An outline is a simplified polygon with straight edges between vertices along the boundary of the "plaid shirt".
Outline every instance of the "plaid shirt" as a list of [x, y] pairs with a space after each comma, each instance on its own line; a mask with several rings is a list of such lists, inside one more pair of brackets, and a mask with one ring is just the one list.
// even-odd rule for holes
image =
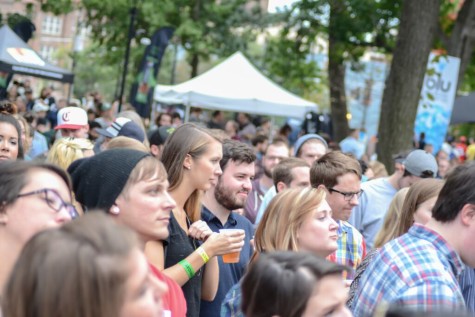
[[368, 267], [360, 282], [355, 298], [353, 312], [355, 317], [371, 316], [377, 305], [383, 302], [387, 302], [424, 311], [443, 309], [456, 310], [464, 310], [465, 304], [458, 283], [458, 278], [464, 267], [458, 255], [439, 234], [424, 226], [416, 224], [410, 228], [409, 232], [398, 238], [387, 243], [376, 256], [373, 262]]
[[345, 279], [353, 279], [355, 271], [358, 266], [366, 255], [366, 245], [363, 237], [361, 233], [349, 223], [344, 221], [338, 220], [337, 222], [339, 226], [338, 230], [338, 234], [340, 237], [337, 242], [338, 246], [336, 251], [327, 257], [328, 260], [334, 262], [345, 265], [353, 269], [351, 272], [347, 272]]

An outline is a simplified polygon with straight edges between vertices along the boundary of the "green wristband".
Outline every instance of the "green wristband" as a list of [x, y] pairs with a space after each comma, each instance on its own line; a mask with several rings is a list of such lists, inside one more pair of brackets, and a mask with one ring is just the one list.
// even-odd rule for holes
[[183, 267], [189, 278], [190, 279], [194, 277], [195, 273], [194, 269], [188, 261], [184, 259], [179, 262], [179, 264]]

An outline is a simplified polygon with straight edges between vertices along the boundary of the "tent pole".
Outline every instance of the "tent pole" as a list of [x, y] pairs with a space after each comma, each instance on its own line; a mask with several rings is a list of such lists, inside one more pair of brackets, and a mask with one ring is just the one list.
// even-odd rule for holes
[[271, 116], [271, 128], [269, 130], [269, 137], [268, 135], [269, 142], [267, 143], [271, 144], [273, 141], [273, 133], [272, 133], [274, 128], [275, 120], [275, 116]]
[[185, 110], [185, 114], [184, 123], [187, 123], [189, 120], [190, 110], [190, 106], [191, 105], [187, 104]]

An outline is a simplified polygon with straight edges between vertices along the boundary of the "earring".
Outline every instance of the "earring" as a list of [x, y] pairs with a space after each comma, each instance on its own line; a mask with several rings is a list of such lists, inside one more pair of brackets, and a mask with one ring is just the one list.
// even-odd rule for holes
[[189, 166], [185, 166], [185, 169], [190, 170], [191, 170], [191, 167]]
[[110, 208], [110, 213], [115, 214], [113, 215], [118, 215], [120, 212], [120, 208], [118, 206], [114, 205]]

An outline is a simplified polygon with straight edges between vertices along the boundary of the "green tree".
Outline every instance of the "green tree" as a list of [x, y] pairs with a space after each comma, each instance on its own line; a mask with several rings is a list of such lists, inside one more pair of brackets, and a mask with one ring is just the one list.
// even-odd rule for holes
[[379, 137], [378, 158], [391, 172], [394, 168], [392, 154], [411, 148], [415, 119], [424, 77], [430, 52], [433, 46], [439, 17], [440, 0], [421, 0], [417, 1], [405, 0], [403, 3], [400, 24], [390, 72], [387, 80], [382, 102], [381, 116], [378, 133]]
[[[175, 34], [176, 42], [186, 49], [191, 67], [191, 76], [197, 76], [200, 59], [208, 60], [211, 56], [227, 56], [239, 49], [245, 50], [248, 42], [254, 39], [259, 26], [262, 22], [260, 8], [257, 1], [237, 0], [228, 0], [223, 2], [204, 0], [81, 0], [78, 7], [85, 11], [85, 23], [90, 27], [92, 38], [100, 44], [108, 48], [125, 46], [127, 39], [131, 8], [136, 6], [138, 10], [136, 25], [136, 30], [144, 30], [145, 34], [150, 35], [159, 28], [165, 26], [171, 26], [175, 28]], [[42, 5], [42, 9], [57, 14], [66, 13], [76, 8], [76, 1], [68, 0], [39, 0]], [[144, 34], [136, 32], [136, 43]], [[256, 3], [253, 8], [249, 3]]]

